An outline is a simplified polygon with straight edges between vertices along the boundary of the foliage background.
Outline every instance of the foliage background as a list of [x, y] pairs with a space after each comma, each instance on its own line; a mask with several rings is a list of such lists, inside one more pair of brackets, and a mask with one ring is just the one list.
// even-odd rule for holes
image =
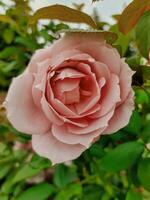
[[[150, 70], [148, 66], [148, 53], [150, 49], [150, 7], [141, 12], [140, 7], [136, 7], [137, 10], [131, 9], [129, 13], [121, 16], [115, 15], [116, 24], [111, 25], [106, 22], [100, 21], [98, 11], [93, 11], [93, 17], [99, 30], [107, 29], [117, 34], [118, 38], [113, 45], [126, 60], [130, 67], [136, 71], [133, 80], [133, 85], [135, 92], [135, 98], [136, 108], [128, 125], [113, 135], [106, 136], [102, 136], [100, 140], [73, 162], [51, 166], [50, 161], [38, 156], [32, 151], [30, 143], [30, 137], [17, 132], [7, 121], [5, 111], [1, 105], [0, 110], [0, 200], [76, 200], [150, 200]], [[28, 1], [13, 0], [14, 6], [9, 6], [4, 3], [0, 2], [0, 6], [6, 10], [6, 15], [0, 15], [0, 103], [2, 103], [12, 78], [22, 72], [26, 66], [35, 50], [49, 45], [59, 37], [59, 31], [63, 29], [71, 29], [71, 25], [53, 20], [49, 20], [45, 25], [37, 22], [33, 25], [29, 26], [30, 17], [32, 12]], [[142, 13], [138, 23], [135, 18], [137, 13]], [[82, 10], [82, 5], [75, 4], [75, 9]], [[133, 28], [133, 21], [130, 24], [130, 20], [134, 20], [136, 24]], [[141, 0], [133, 0], [138, 4]], [[143, 0], [142, 7], [144, 2], [149, 2], [149, 0]], [[130, 15], [127, 21], [128, 14]], [[125, 32], [129, 32], [124, 35]]]

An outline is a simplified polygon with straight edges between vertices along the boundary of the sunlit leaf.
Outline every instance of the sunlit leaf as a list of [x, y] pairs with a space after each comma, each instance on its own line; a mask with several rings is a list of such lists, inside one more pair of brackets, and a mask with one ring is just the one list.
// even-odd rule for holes
[[2, 22], [11, 24], [15, 23], [13, 19], [6, 15], [0, 15], [0, 21]]
[[0, 194], [0, 200], [9, 200], [9, 195], [4, 194]]
[[143, 199], [141, 194], [133, 190], [129, 190], [126, 196], [126, 199], [124, 200], [143, 200]]
[[77, 10], [70, 8], [66, 6], [55, 4], [57, 5], [47, 6], [49, 7], [44, 7], [36, 11], [33, 16], [29, 19], [29, 23], [32, 24], [34, 24], [37, 20], [42, 19], [57, 19], [62, 21], [78, 23], [83, 23], [87, 24], [93, 28], [96, 28], [96, 25], [92, 18], [88, 15], [87, 14]]
[[119, 31], [117, 23], [116, 25], [111, 26], [110, 31], [111, 31], [117, 34], [118, 37], [114, 44], [121, 46], [123, 56], [126, 52], [129, 44], [129, 43], [131, 39], [131, 34], [126, 35], [126, 36]]
[[125, 9], [120, 17], [119, 24], [119, 28], [122, 33], [126, 34], [135, 26], [137, 22], [144, 13], [148, 10], [150, 10], [150, 1], [148, 0], [135, 0], [131, 2]]

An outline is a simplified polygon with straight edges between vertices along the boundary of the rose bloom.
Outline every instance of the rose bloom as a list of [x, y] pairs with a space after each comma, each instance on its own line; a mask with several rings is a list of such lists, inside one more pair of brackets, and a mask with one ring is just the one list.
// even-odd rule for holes
[[14, 127], [19, 131], [32, 135], [32, 144], [33, 148], [38, 154], [51, 160], [53, 164], [67, 161], [75, 159], [84, 151], [91, 146], [91, 144], [99, 139], [101, 135], [113, 133], [117, 131], [128, 124], [131, 115], [134, 108], [134, 94], [131, 85], [133, 72], [113, 47], [107, 44], [101, 33], [67, 33], [64, 37], [56, 42], [49, 48], [37, 50], [33, 56], [24, 73], [13, 79], [4, 104], [6, 108], [9, 120]]

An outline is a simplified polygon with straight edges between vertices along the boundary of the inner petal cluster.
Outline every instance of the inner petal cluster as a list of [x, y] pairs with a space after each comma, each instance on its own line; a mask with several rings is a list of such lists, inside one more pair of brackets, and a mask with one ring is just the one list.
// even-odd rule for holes
[[68, 61], [66, 67], [63, 63], [59, 66], [57, 66], [57, 70], [53, 71], [54, 70], [48, 70], [47, 77], [46, 99], [61, 116], [64, 116], [68, 118], [78, 118], [85, 117], [89, 114], [91, 114], [95, 111], [101, 108], [98, 102], [100, 99], [100, 93], [106, 82], [104, 77], [96, 77], [95, 73], [92, 70], [92, 63], [89, 63], [79, 62], [71, 60], [70, 62]]

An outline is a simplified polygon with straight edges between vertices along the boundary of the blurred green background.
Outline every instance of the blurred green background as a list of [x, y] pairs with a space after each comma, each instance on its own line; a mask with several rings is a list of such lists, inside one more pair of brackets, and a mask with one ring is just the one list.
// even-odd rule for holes
[[[126, 36], [119, 32], [117, 22], [113, 25], [100, 21], [98, 10], [93, 10], [93, 16], [100, 30], [106, 28], [118, 34], [118, 38], [114, 45], [122, 56], [126, 57], [126, 60], [132, 69], [136, 71], [133, 80], [133, 87], [135, 91], [135, 96], [136, 110], [134, 111], [129, 124], [124, 128], [112, 135], [106, 136], [102, 136], [100, 140], [73, 162], [52, 166], [50, 161], [37, 155], [32, 151], [30, 143], [30, 137], [17, 132], [9, 123], [6, 118], [6, 114], [4, 108], [0, 106], [0, 200], [97, 200], [150, 200], [150, 71], [147, 65], [147, 53], [150, 46], [150, 11], [147, 11], [142, 17], [134, 29]], [[34, 26], [29, 26], [29, 21], [32, 11], [28, 0], [13, 0], [14, 6], [9, 6], [4, 3], [0, 2], [0, 6], [6, 10], [6, 15], [0, 15], [0, 104], [4, 99], [13, 76], [14, 77], [21, 73], [25, 68], [36, 49], [49, 45], [59, 38], [59, 31], [63, 29], [70, 29], [71, 25], [48, 20], [48, 23], [35, 23]], [[74, 5], [76, 9], [82, 9], [82, 5]], [[114, 19], [118, 19], [116, 15]]]

